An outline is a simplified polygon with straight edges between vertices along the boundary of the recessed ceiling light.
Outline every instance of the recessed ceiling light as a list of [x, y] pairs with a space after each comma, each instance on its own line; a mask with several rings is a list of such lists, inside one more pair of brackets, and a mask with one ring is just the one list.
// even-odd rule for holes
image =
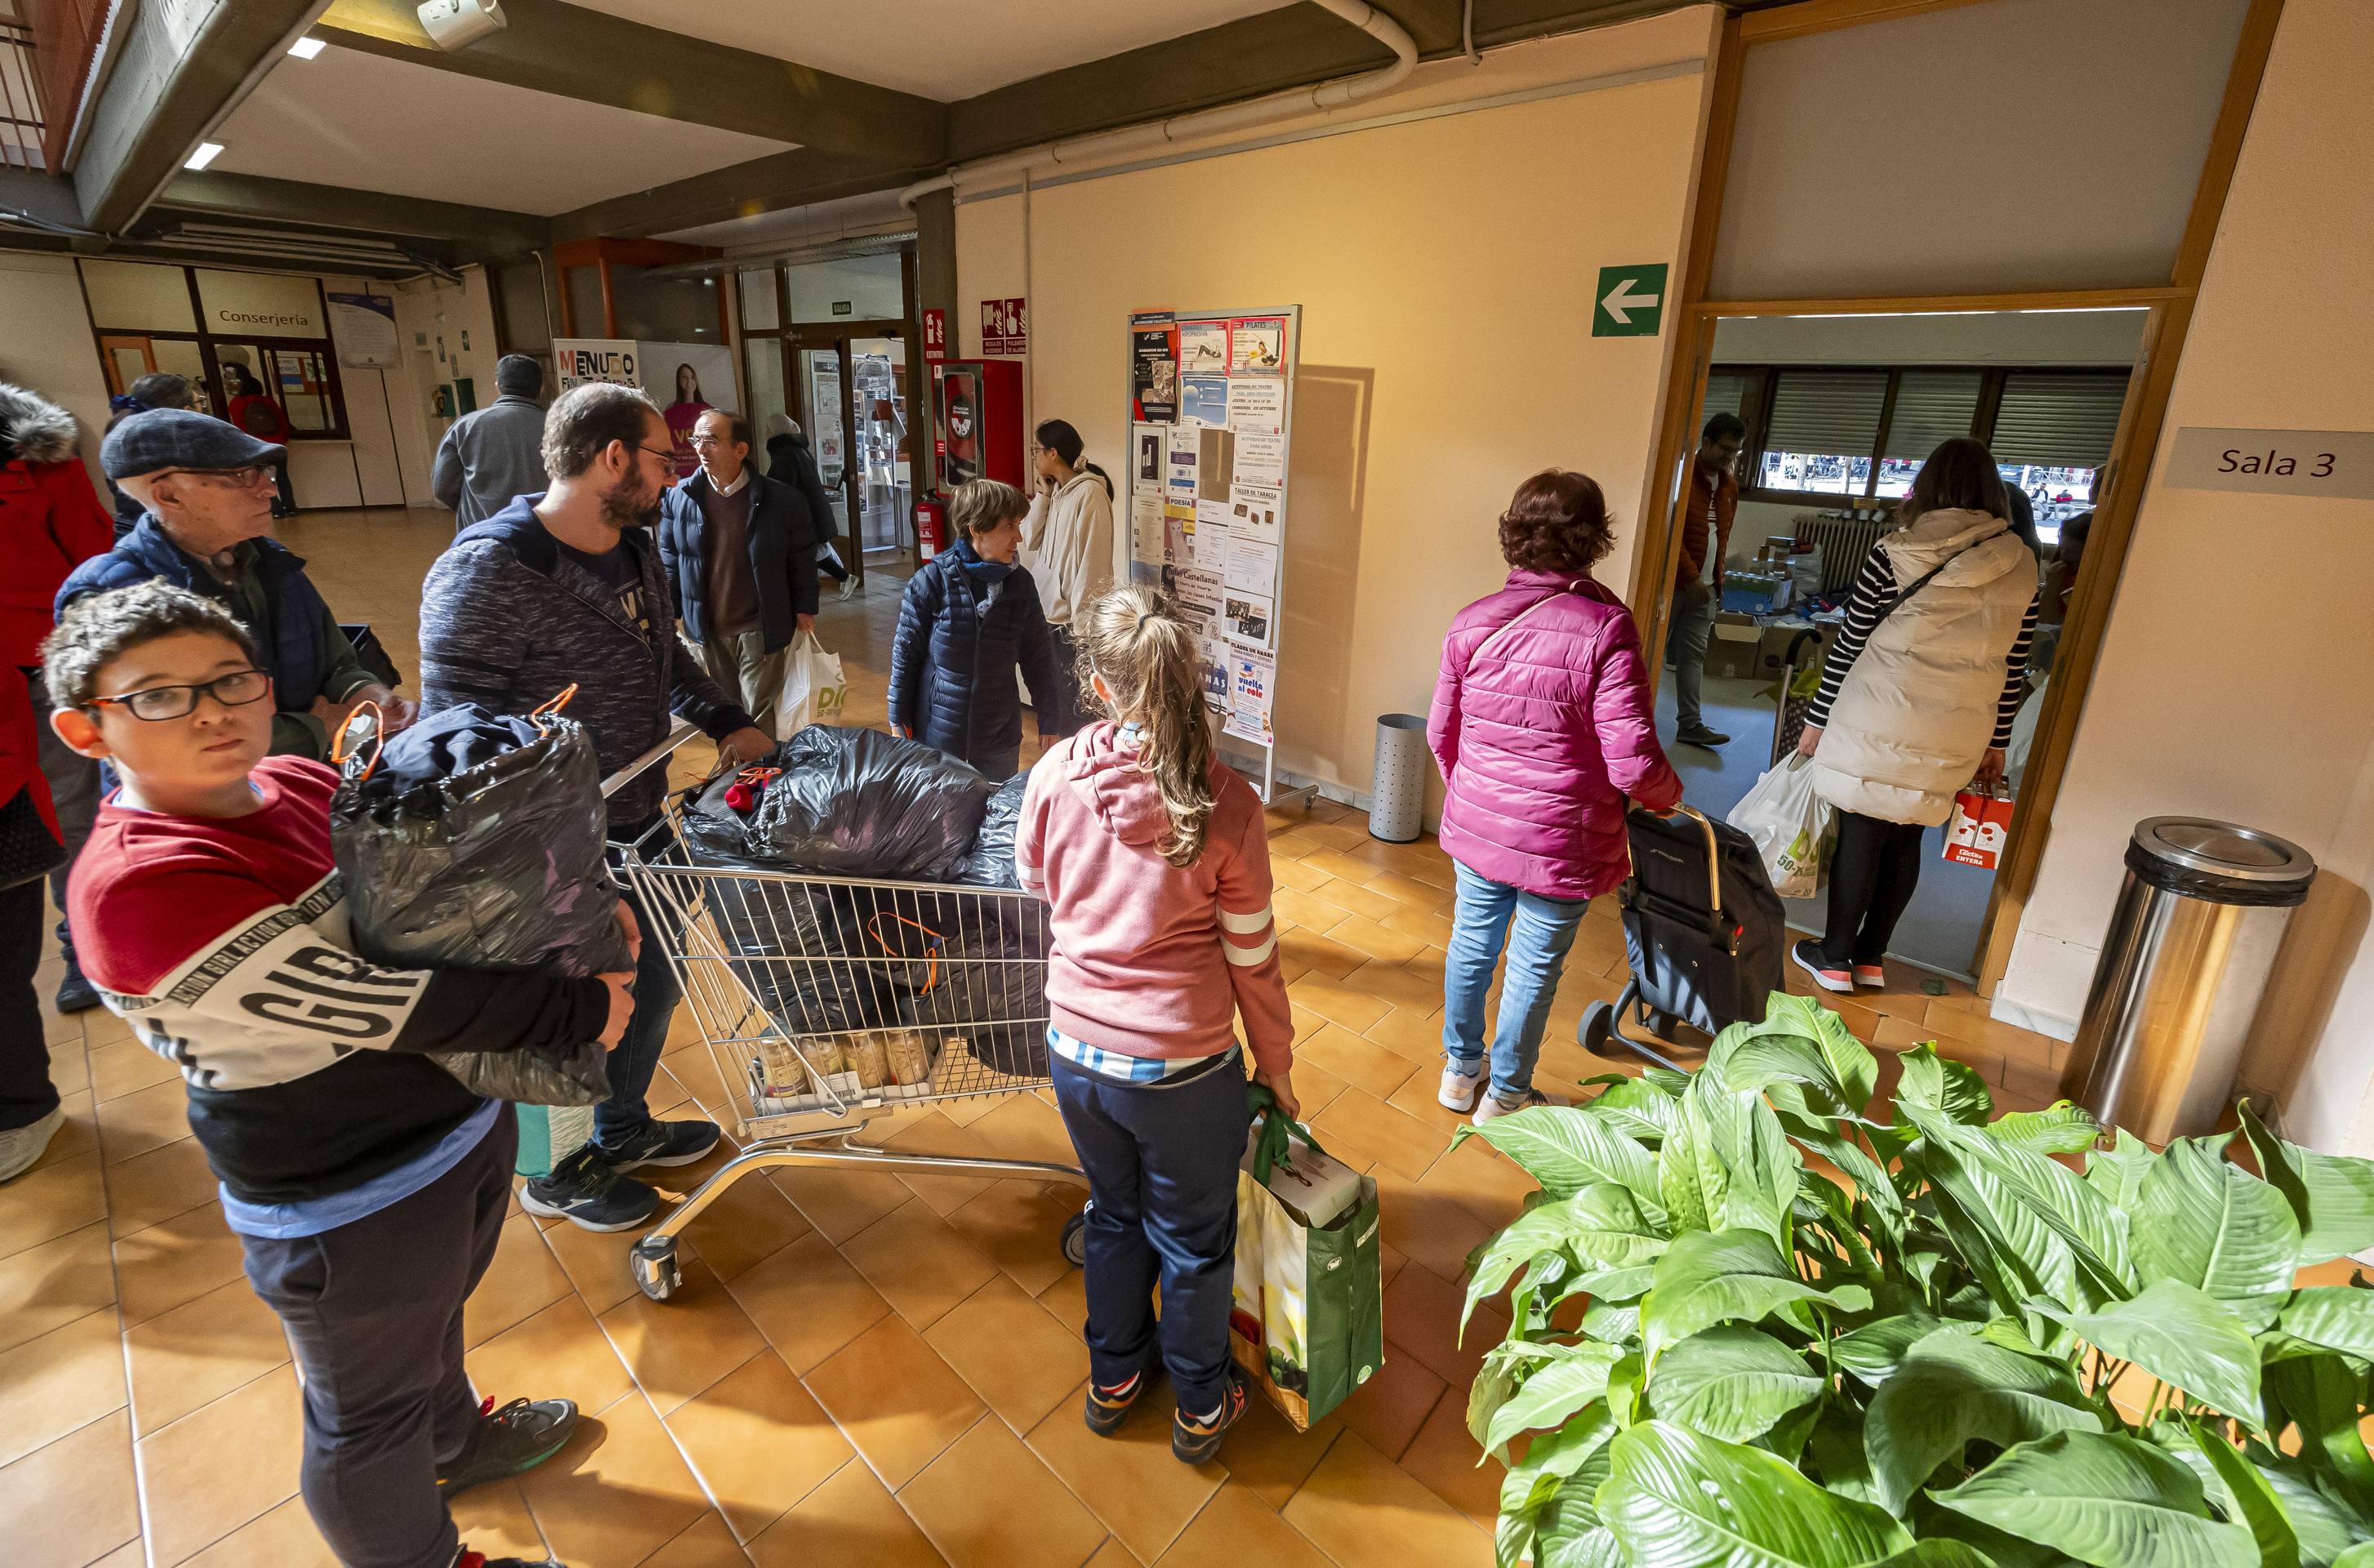
[[184, 162], [184, 169], [194, 171], [204, 170], [225, 150], [224, 144], [210, 141], [202, 142]]
[[310, 60], [320, 54], [326, 46], [324, 41], [307, 35], [290, 45], [288, 52], [290, 56], [300, 59]]

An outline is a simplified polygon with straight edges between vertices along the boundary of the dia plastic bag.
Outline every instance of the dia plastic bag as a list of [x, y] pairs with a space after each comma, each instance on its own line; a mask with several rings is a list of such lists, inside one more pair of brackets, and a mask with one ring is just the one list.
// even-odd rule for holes
[[783, 688], [772, 710], [772, 732], [779, 740], [787, 740], [809, 725], [836, 723], [846, 707], [847, 687], [841, 658], [825, 648], [813, 631], [798, 633], [788, 650]]
[[1833, 832], [1832, 808], [1815, 794], [1807, 758], [1793, 753], [1762, 775], [1725, 819], [1753, 839], [1776, 892], [1785, 899], [1813, 897], [1825, 883]]

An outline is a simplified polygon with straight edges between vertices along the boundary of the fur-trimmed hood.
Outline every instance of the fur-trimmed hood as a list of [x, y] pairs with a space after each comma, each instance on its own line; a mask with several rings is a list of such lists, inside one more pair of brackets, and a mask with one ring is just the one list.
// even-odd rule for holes
[[6, 454], [38, 464], [65, 462], [76, 457], [78, 437], [75, 419], [68, 411], [25, 389], [0, 382], [0, 443]]

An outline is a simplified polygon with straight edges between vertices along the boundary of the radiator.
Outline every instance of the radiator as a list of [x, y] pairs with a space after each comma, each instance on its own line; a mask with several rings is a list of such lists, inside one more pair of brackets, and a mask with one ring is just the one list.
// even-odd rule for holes
[[1891, 518], [1859, 519], [1840, 513], [1805, 513], [1794, 518], [1795, 537], [1798, 545], [1814, 544], [1820, 548], [1823, 564], [1822, 593], [1834, 594], [1847, 589], [1879, 539], [1897, 526]]

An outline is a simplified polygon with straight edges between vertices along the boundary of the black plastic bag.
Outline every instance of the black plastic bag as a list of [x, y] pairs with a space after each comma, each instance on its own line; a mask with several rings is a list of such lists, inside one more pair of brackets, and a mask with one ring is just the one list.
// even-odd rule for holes
[[[579, 724], [553, 714], [535, 719], [496, 715], [466, 704], [432, 715], [350, 761], [330, 808], [334, 851], [347, 895], [355, 948], [367, 959], [383, 964], [583, 976], [634, 968], [615, 915], [619, 896], [604, 863], [605, 816], [593, 740]], [[584, 1106], [608, 1099], [605, 1053], [598, 1039], [559, 1052], [437, 1053], [433, 1057], [476, 1093], [533, 1104]]]
[[1029, 776], [1026, 772], [1008, 780], [990, 796], [973, 847], [951, 879], [964, 885], [1012, 889], [1019, 887], [1015, 862], [1015, 851], [1023, 798]]
[[745, 822], [748, 854], [780, 867], [850, 878], [946, 881], [972, 851], [993, 785], [972, 767], [929, 746], [871, 730], [812, 725], [774, 749], [761, 763], [782, 771], [767, 784]]
[[765, 878], [718, 877], [709, 880], [708, 907], [734, 973], [782, 1031], [799, 1036], [878, 1027], [894, 1016], [889, 992], [876, 966], [863, 961], [847, 905], [837, 902], [830, 885], [786, 879], [774, 867], [697, 845], [686, 834], [687, 855], [691, 863], [711, 869], [758, 869], [776, 873]]
[[[952, 937], [933, 986], [926, 990], [903, 994], [898, 999], [898, 1021], [945, 1037], [960, 1036], [970, 1041], [974, 1056], [991, 1069], [1009, 1076], [1044, 1078], [1049, 1070], [1046, 1039], [1048, 1008], [1045, 995], [1047, 942], [1042, 906], [1021, 906], [1018, 900], [1017, 911], [999, 910], [970, 917]], [[1027, 909], [1031, 918], [1016, 918]]]

